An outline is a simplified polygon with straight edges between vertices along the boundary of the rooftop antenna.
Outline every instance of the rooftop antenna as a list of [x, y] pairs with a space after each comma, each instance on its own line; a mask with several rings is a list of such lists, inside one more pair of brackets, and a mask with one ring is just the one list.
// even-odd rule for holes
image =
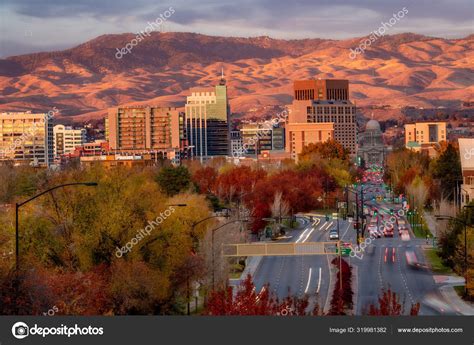
[[219, 84], [221, 85], [225, 85], [226, 83], [224, 75], [224, 70], [222, 66], [221, 71], [221, 79]]

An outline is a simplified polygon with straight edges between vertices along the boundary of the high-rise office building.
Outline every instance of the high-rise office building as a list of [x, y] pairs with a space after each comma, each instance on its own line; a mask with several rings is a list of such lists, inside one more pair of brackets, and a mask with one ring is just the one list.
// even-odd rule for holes
[[218, 85], [213, 88], [194, 88], [190, 90], [191, 95], [187, 97], [187, 101], [185, 106], [187, 135], [192, 154], [203, 159], [214, 156], [225, 156], [229, 155], [230, 146], [229, 125], [230, 108], [228, 103], [226, 82], [223, 75]]
[[8, 112], [4, 113], [0, 113], [0, 161], [13, 161], [14, 164], [27, 164], [35, 166], [44, 166], [49, 167], [53, 162], [53, 125], [49, 113], [33, 114], [30, 112]]
[[294, 81], [294, 90], [295, 98], [291, 106], [291, 110], [288, 119], [288, 123], [334, 123], [334, 139], [337, 141], [353, 155], [356, 155], [357, 145], [357, 134], [356, 111], [355, 105], [348, 100], [349, 92], [348, 80], [319, 80]]
[[74, 152], [75, 148], [83, 145], [86, 141], [86, 129], [75, 129], [69, 126], [60, 125], [56, 125], [53, 129], [54, 139], [54, 152], [55, 158], [63, 154], [68, 154]]
[[107, 124], [107, 135], [109, 142], [110, 149], [114, 151], [128, 153], [139, 153], [150, 152], [166, 159], [178, 159], [184, 157], [187, 144], [186, 137], [184, 119], [184, 113], [175, 108], [170, 107], [152, 106], [128, 106], [109, 109]]

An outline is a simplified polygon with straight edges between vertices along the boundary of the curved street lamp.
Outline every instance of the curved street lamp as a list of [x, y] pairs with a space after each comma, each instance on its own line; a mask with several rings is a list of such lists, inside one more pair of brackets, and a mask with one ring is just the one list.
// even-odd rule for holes
[[36, 195], [22, 202], [15, 204], [15, 227], [16, 249], [16, 264], [15, 268], [17, 274], [19, 270], [19, 208], [24, 205], [47, 193], [59, 188], [70, 186], [80, 186], [78, 185], [86, 186], [96, 186], [99, 184], [96, 182], [79, 182], [75, 183], [69, 183], [55, 186]]

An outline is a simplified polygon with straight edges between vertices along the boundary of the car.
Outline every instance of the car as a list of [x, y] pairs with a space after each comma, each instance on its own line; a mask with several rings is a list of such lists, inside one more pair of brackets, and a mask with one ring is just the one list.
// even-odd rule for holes
[[384, 237], [394, 237], [394, 234], [393, 227], [388, 227], [386, 226], [383, 231]]
[[414, 251], [412, 250], [407, 250], [405, 253], [406, 260], [408, 265], [413, 268], [416, 269], [425, 269], [429, 268], [424, 264], [418, 261], [418, 259]]
[[337, 229], [333, 229], [329, 231], [329, 239], [332, 240], [339, 240], [339, 235]]
[[408, 231], [406, 230], [402, 231], [400, 234], [400, 238], [401, 236], [402, 241], [408, 241], [410, 240], [410, 236]]

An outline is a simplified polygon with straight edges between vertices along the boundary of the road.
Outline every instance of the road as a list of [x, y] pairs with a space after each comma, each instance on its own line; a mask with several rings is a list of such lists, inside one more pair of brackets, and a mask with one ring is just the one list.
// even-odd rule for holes
[[[455, 310], [450, 310], [439, 291], [432, 272], [426, 268], [415, 268], [407, 263], [407, 253], [414, 253], [419, 264], [426, 265], [426, 260], [422, 247], [426, 245], [425, 239], [416, 239], [410, 228], [409, 237], [403, 240], [399, 234], [397, 222], [394, 222], [394, 237], [383, 237], [374, 239], [370, 241], [363, 253], [362, 259], [352, 259], [351, 264], [358, 267], [357, 315], [361, 315], [366, 313], [370, 304], [377, 303], [378, 297], [383, 289], [389, 288], [400, 296], [401, 301], [404, 302], [406, 313], [410, 310], [411, 304], [421, 303], [420, 315], [456, 314]], [[402, 207], [386, 201], [378, 202], [373, 201], [371, 193], [367, 193], [368, 200], [365, 204], [378, 210], [378, 224], [380, 225], [383, 221], [390, 222], [390, 209], [394, 210], [394, 215]], [[404, 216], [397, 217], [409, 224]]]
[[[263, 258], [259, 267], [254, 276], [254, 283], [259, 291], [265, 284], [269, 284], [270, 289], [281, 299], [286, 298], [289, 294], [301, 297], [307, 294], [317, 300], [321, 308], [324, 307], [327, 298], [331, 296], [329, 289], [330, 280], [329, 267], [329, 258], [325, 255], [320, 255], [316, 256], [294, 256], [290, 257], [280, 256], [271, 256]], [[337, 220], [330, 220], [327, 222], [324, 217], [315, 217], [313, 225], [308, 218], [298, 218], [304, 222], [304, 226], [299, 230], [292, 230], [290, 234], [291, 238], [287, 239], [288, 242], [325, 242], [329, 241], [328, 237], [329, 229], [337, 229]], [[346, 241], [355, 241], [355, 234], [351, 223], [339, 219], [339, 226], [341, 238]]]
[[[393, 237], [369, 238], [369, 232], [365, 233], [366, 247], [357, 257], [345, 257], [350, 264], [357, 268], [355, 299], [356, 305], [356, 315], [366, 315], [371, 304], [376, 304], [383, 290], [389, 288], [398, 295], [405, 308], [405, 313], [409, 312], [412, 304], [421, 303], [419, 315], [459, 314], [459, 310], [451, 307], [449, 301], [444, 300], [435, 281], [433, 272], [428, 269], [423, 247], [427, 245], [424, 239], [416, 239], [403, 213], [397, 216], [400, 220], [404, 220], [407, 226], [409, 236], [399, 236], [398, 221], [394, 218], [390, 221], [391, 213], [397, 215], [402, 206], [385, 200], [385, 190], [380, 176], [375, 176], [376, 182], [367, 181], [357, 187], [358, 193], [363, 187], [365, 204], [368, 214], [365, 222], [371, 223], [372, 217], [382, 231], [384, 222], [392, 222], [394, 227]], [[265, 284], [269, 284], [271, 290], [281, 299], [291, 295], [302, 296], [306, 294], [316, 299], [322, 309], [331, 297], [330, 284], [331, 278], [329, 268], [331, 257], [321, 255], [317, 256], [269, 257], [264, 257], [253, 278], [257, 289], [261, 289]], [[291, 230], [291, 237], [285, 241], [296, 242], [316, 242], [329, 241], [328, 236], [329, 230], [336, 228], [336, 220], [327, 221], [322, 217], [318, 217], [312, 225], [308, 218], [300, 218], [304, 223], [299, 230]], [[352, 243], [356, 248], [356, 233], [352, 223], [339, 219], [341, 241]], [[407, 254], [412, 262], [420, 266], [409, 264]]]

